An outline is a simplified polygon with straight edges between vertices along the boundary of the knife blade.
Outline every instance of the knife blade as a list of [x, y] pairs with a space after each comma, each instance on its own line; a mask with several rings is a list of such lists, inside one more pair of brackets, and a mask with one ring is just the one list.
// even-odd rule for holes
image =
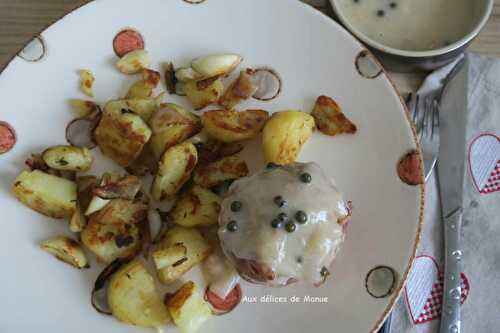
[[460, 245], [460, 234], [462, 218], [462, 209], [463, 189], [465, 172], [466, 128], [468, 115], [466, 90], [468, 67], [467, 62], [455, 75], [454, 79], [450, 80], [442, 99], [442, 107], [440, 111], [440, 145], [438, 161], [438, 180], [445, 241], [445, 269], [442, 312], [440, 332], [460, 333], [461, 329], [460, 304], [461, 295], [460, 276], [462, 269], [462, 253]]

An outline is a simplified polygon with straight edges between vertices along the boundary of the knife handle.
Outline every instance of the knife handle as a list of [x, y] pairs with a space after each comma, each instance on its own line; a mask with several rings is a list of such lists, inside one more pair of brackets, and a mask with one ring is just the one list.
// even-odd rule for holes
[[445, 270], [441, 322], [440, 333], [461, 333], [461, 316], [460, 312], [461, 300], [461, 283], [462, 261], [462, 253], [460, 245], [460, 233], [462, 222], [462, 209], [458, 208], [444, 218], [444, 231], [445, 253]]

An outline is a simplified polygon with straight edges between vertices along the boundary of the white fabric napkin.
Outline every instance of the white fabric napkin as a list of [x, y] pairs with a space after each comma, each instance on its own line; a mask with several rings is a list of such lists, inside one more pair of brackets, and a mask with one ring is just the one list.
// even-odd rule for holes
[[[463, 262], [464, 266], [462, 278], [462, 332], [470, 332], [487, 333], [500, 331], [500, 291], [498, 287], [500, 280], [500, 60], [474, 54], [467, 54], [459, 71], [449, 81], [445, 78], [453, 69], [457, 62], [431, 73], [417, 93], [422, 98], [429, 94], [440, 94], [444, 83], [446, 92], [440, 104], [442, 112], [447, 112], [451, 100], [455, 100], [465, 94], [469, 113], [468, 125], [466, 131], [466, 171], [464, 184], [465, 190], [463, 199], [464, 215], [462, 233]], [[443, 237], [441, 215], [435, 175], [433, 172], [426, 185], [425, 219], [422, 237], [413, 271], [406, 287], [393, 312], [391, 329], [392, 333], [416, 332], [421, 333], [439, 332], [440, 310], [442, 288], [440, 283], [443, 259]]]

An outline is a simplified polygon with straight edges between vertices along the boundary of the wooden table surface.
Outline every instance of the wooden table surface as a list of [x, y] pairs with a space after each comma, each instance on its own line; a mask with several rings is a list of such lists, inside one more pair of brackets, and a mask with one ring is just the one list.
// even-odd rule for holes
[[[52, 22], [67, 12], [79, 5], [87, 1], [83, 0], [0, 0], [0, 68], [3, 68], [13, 55], [17, 53], [23, 45], [39, 32]], [[500, 0], [495, 0], [495, 4], [492, 16], [484, 29], [471, 45], [470, 50], [476, 52], [500, 57]], [[392, 76], [399, 90], [403, 93], [410, 91], [414, 91], [419, 85], [426, 73], [391, 73]], [[332, 17], [333, 13], [327, 0], [302, 0], [311, 4]]]

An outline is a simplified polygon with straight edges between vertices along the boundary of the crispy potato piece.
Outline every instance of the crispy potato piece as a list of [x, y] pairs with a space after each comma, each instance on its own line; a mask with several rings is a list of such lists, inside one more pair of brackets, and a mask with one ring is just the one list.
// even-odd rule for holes
[[232, 110], [235, 106], [241, 102], [250, 98], [259, 88], [254, 84], [252, 80], [253, 70], [249, 69], [244, 70], [246, 71], [241, 71], [239, 77], [229, 86], [224, 94], [219, 101], [219, 105], [223, 106], [225, 109]]
[[223, 84], [221, 80], [216, 78], [212, 78], [204, 81], [188, 81], [183, 85], [186, 96], [196, 110], [200, 110], [209, 105], [215, 102], [219, 99], [222, 94], [224, 88]]
[[80, 87], [82, 92], [86, 95], [90, 97], [93, 97], [93, 93], [92, 90], [94, 81], [95, 83], [95, 78], [93, 74], [90, 71], [86, 70], [81, 70], [79, 71], [80, 79]]
[[150, 141], [151, 148], [155, 157], [159, 160], [165, 151], [171, 147], [183, 142], [201, 131], [201, 123], [199, 118], [195, 115], [178, 105], [169, 103], [162, 106], [162, 108], [153, 115], [150, 120], [149, 123], [153, 131], [153, 134]]
[[151, 136], [151, 131], [142, 118], [134, 113], [123, 110], [121, 111], [108, 109], [104, 111], [101, 121], [95, 131], [95, 139], [103, 154], [109, 157], [121, 166], [126, 167], [133, 163], [140, 154], [144, 146], [149, 140]]
[[187, 227], [199, 226], [216, 224], [220, 208], [221, 198], [209, 190], [195, 184], [192, 188], [182, 194], [172, 211], [172, 216], [174, 223]]
[[209, 164], [205, 166], [201, 166], [196, 169], [194, 176], [194, 182], [202, 187], [209, 188], [214, 186], [224, 181], [236, 179], [247, 176], [249, 172], [246, 162], [237, 156], [230, 156]]
[[159, 270], [172, 266], [174, 268], [180, 265], [183, 261], [187, 260], [186, 253], [187, 255], [187, 248], [183, 245], [179, 244], [168, 248], [163, 249], [159, 249], [153, 252], [152, 256], [156, 269]]
[[175, 195], [190, 178], [191, 174], [195, 167], [198, 159], [196, 147], [190, 142], [184, 142], [184, 143], [174, 146], [165, 151], [159, 164], [158, 171], [152, 185], [152, 197], [158, 201], [170, 198]]
[[137, 81], [130, 87], [126, 96], [127, 99], [146, 98], [150, 97], [153, 91], [157, 86], [160, 80], [160, 73], [149, 69], [144, 69], [142, 72], [143, 78]]
[[195, 284], [191, 280], [182, 286], [175, 294], [175, 295], [168, 300], [167, 305], [168, 310], [175, 324], [178, 326], [182, 333], [193, 333], [199, 331], [200, 328], [206, 321], [212, 317], [212, 312], [210, 307], [201, 294]]
[[272, 162], [278, 164], [286, 164], [294, 162], [302, 148], [304, 144], [311, 136], [315, 125], [313, 117], [306, 113], [297, 111], [285, 111], [275, 113], [267, 123], [263, 131], [263, 149], [266, 162]]
[[99, 261], [105, 263], [110, 263], [116, 259], [121, 258], [125, 259], [134, 257], [142, 248], [142, 235], [138, 224], [126, 223], [114, 223], [104, 224], [100, 223], [96, 220], [91, 218], [87, 225], [81, 233], [81, 241], [90, 251], [94, 253]]
[[196, 144], [198, 151], [199, 167], [204, 166], [222, 159], [229, 156], [232, 156], [242, 151], [244, 147], [242, 144], [234, 142], [235, 143], [226, 143], [211, 140], [201, 143]]
[[344, 133], [350, 134], [354, 134], [357, 130], [356, 126], [343, 114], [339, 106], [333, 99], [327, 96], [319, 96], [311, 114], [314, 118], [318, 129], [323, 133], [327, 135], [333, 136]]
[[22, 203], [38, 212], [47, 216], [59, 219], [71, 217], [76, 209], [77, 193], [77, 187], [75, 182], [59, 177], [48, 174], [38, 170], [32, 171], [24, 171], [16, 178], [12, 187], [13, 192]]
[[87, 219], [85, 215], [84, 215], [79, 203], [77, 201], [76, 209], [69, 221], [69, 228], [71, 232], [73, 232], [77, 233], [82, 231], [85, 227], [87, 223]]
[[202, 117], [202, 123], [206, 131], [213, 138], [223, 142], [233, 142], [246, 140], [257, 136], [264, 126], [269, 117], [268, 112], [261, 110], [249, 110], [241, 112], [222, 110], [206, 111]]
[[50, 148], [49, 148], [42, 153], [42, 157], [45, 163], [51, 168], [56, 170], [77, 171], [87, 171], [91, 168], [93, 161], [92, 153], [85, 147], [82, 148], [73, 146], [55, 146]]
[[111, 112], [120, 112], [123, 110], [131, 111], [136, 114], [140, 116], [145, 122], [148, 122], [153, 114], [160, 109], [161, 102], [165, 95], [165, 92], [153, 98], [145, 98], [123, 99], [109, 101], [105, 106], [103, 110], [107, 110]]
[[176, 226], [169, 230], [168, 230], [161, 242], [158, 249], [161, 251], [165, 250], [172, 251], [171, 248], [177, 248], [181, 245], [186, 249], [185, 260], [184, 259], [164, 268], [158, 270], [158, 276], [161, 282], [167, 284], [173, 282], [207, 257], [211, 253], [212, 248], [197, 229]]
[[148, 206], [142, 202], [138, 201], [119, 199], [112, 199], [107, 205], [91, 216], [90, 221], [92, 221], [103, 224], [123, 224], [127, 223], [132, 224], [138, 223], [146, 218]]
[[53, 238], [40, 242], [40, 248], [46, 251], [62, 261], [71, 265], [79, 269], [85, 268], [89, 268], [88, 260], [79, 243], [74, 240], [64, 236], [61, 236]]
[[116, 65], [119, 71], [125, 74], [135, 74], [148, 67], [150, 63], [150, 58], [148, 52], [141, 49], [139, 49], [134, 51], [130, 52], [125, 55], [118, 61]]
[[236, 54], [212, 54], [214, 55], [203, 56], [193, 60], [191, 64], [192, 69], [197, 73], [199, 73], [202, 77], [207, 78], [223, 75], [226, 75], [230, 73], [242, 62], [243, 58]]
[[146, 327], [158, 327], [170, 321], [170, 316], [155, 286], [153, 278], [147, 271], [143, 264], [139, 260], [134, 260], [117, 271], [112, 277], [107, 291], [108, 303], [114, 317], [126, 323]]

